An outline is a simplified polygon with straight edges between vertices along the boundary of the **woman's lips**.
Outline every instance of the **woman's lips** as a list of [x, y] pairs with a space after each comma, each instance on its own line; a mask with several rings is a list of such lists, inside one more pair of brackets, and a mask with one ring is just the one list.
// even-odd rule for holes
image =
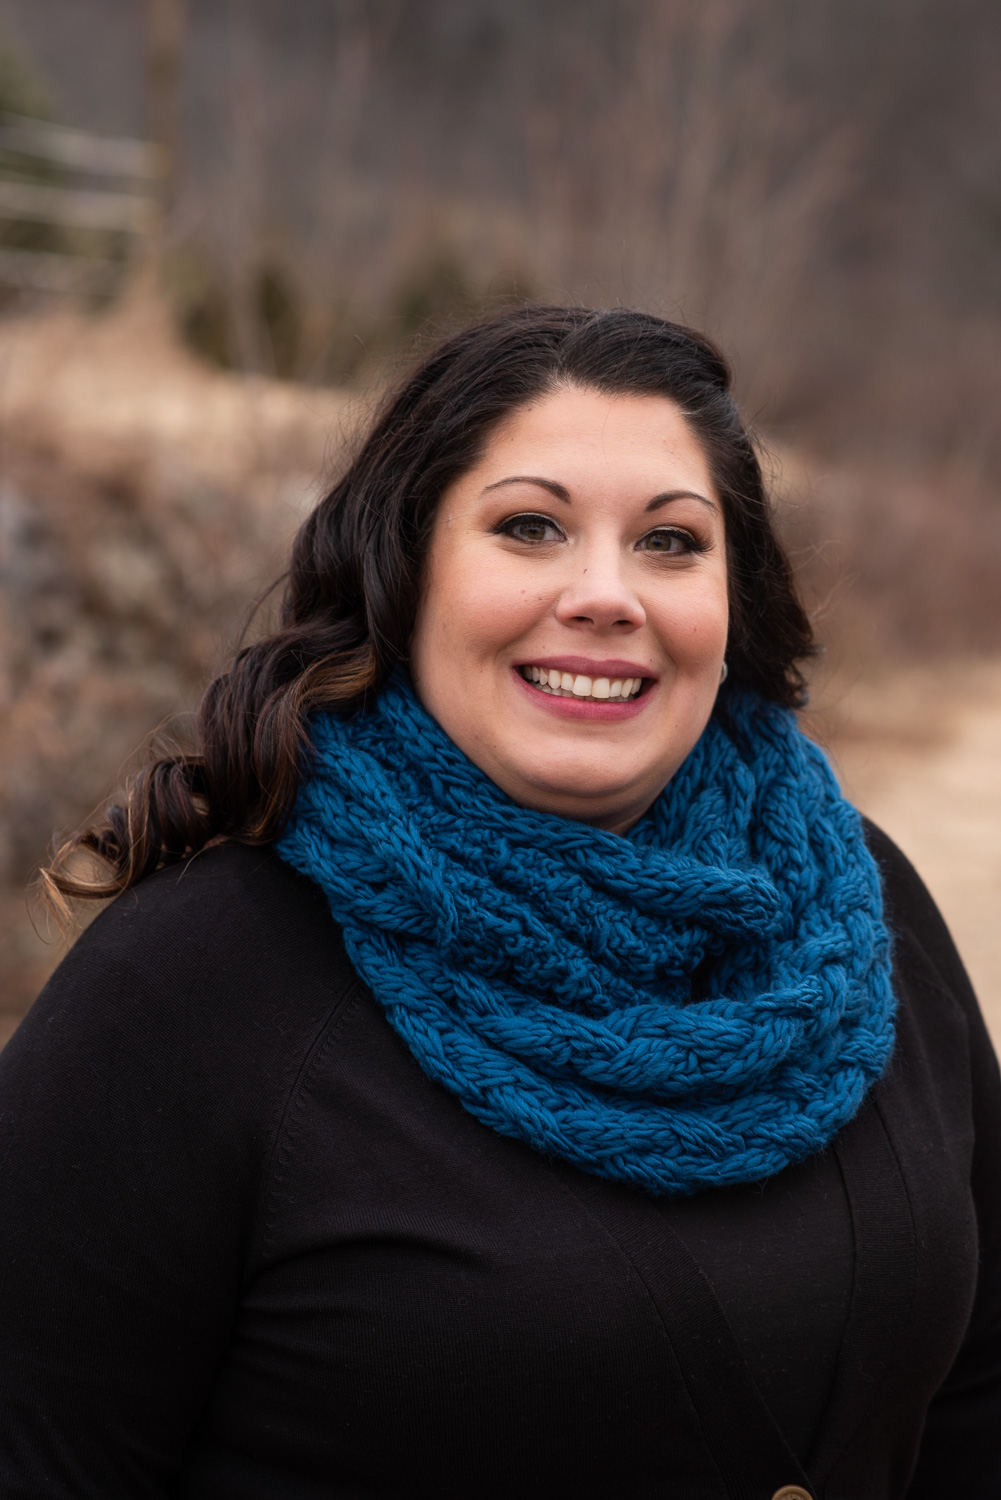
[[[565, 695], [555, 693], [527, 680], [520, 668], [514, 667], [511, 672], [522, 692], [529, 696], [533, 703], [556, 717], [577, 721], [610, 722], [621, 722], [643, 712], [656, 688], [656, 679], [643, 678], [640, 691], [633, 696], [598, 698], [587, 696], [577, 696], [568, 691]], [[544, 666], [543, 661], [531, 665]]]

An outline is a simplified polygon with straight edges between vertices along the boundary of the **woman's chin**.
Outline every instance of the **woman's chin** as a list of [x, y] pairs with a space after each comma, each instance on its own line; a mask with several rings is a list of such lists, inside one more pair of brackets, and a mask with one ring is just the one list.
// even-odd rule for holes
[[628, 827], [639, 818], [661, 790], [661, 786], [641, 788], [633, 784], [623, 784], [621, 776], [612, 777], [603, 769], [579, 767], [577, 774], [563, 774], [558, 777], [512, 777], [503, 789], [520, 805], [530, 809], [618, 831], [621, 826]]

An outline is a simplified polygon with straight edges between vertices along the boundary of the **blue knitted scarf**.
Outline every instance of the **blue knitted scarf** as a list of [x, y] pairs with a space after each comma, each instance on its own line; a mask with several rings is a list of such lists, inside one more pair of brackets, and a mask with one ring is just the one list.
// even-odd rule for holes
[[596, 1174], [669, 1195], [764, 1178], [820, 1149], [857, 1111], [892, 1051], [894, 1007], [879, 878], [856, 812], [844, 801], [821, 753], [801, 734], [791, 713], [734, 690], [654, 806], [626, 837], [517, 806], [462, 754], [422, 707], [400, 673], [370, 711], [350, 719], [319, 715], [311, 725], [316, 753], [278, 852], [323, 887], [353, 963], [425, 1072], [455, 1094], [469, 1112], [494, 1129]]

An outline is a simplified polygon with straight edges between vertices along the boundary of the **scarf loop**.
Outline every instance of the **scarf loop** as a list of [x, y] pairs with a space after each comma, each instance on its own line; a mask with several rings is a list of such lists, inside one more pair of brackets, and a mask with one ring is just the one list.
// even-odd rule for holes
[[762, 1179], [820, 1150], [855, 1114], [892, 1050], [894, 1004], [879, 877], [856, 811], [843, 799], [821, 751], [802, 735], [791, 712], [734, 689], [652, 808], [625, 837], [516, 805], [451, 743], [398, 672], [371, 710], [350, 719], [319, 714], [310, 725], [315, 753], [277, 852], [323, 888], [353, 964], [426, 1074], [453, 1092], [467, 1110], [491, 1128], [594, 1173], [664, 1195]]

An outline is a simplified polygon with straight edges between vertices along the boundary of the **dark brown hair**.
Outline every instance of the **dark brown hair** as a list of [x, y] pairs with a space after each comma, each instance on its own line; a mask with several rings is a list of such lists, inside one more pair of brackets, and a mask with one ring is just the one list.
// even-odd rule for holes
[[[132, 779], [121, 802], [108, 808], [105, 821], [67, 840], [41, 878], [50, 896], [108, 897], [221, 837], [263, 843], [277, 837], [291, 808], [309, 749], [309, 718], [316, 710], [358, 711], [407, 655], [436, 505], [445, 489], [476, 462], [496, 424], [515, 408], [561, 385], [669, 398], [681, 407], [706, 454], [725, 516], [730, 600], [727, 689], [742, 683], [784, 706], [797, 706], [804, 693], [798, 662], [813, 652], [811, 628], [793, 587], [788, 561], [776, 536], [754, 446], [730, 394], [731, 373], [724, 357], [703, 334], [653, 316], [628, 310], [526, 307], [469, 328], [439, 345], [389, 398], [353, 463], [303, 524], [293, 544], [277, 632], [241, 649], [227, 669], [210, 683], [200, 704], [198, 753], [154, 758]], [[81, 851], [99, 858], [99, 874], [74, 873]]]

